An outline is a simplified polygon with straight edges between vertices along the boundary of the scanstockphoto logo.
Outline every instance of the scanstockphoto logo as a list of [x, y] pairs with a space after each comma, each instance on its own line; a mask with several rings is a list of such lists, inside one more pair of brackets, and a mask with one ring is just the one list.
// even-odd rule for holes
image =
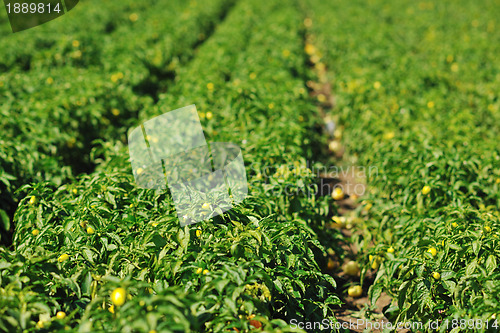
[[79, 0], [3, 0], [5, 7], [13, 33], [32, 28], [48, 22], [62, 16], [74, 8], [78, 4]]
[[128, 139], [130, 158], [133, 172], [137, 185], [142, 188], [163, 190], [169, 187], [181, 226], [196, 223], [222, 214], [244, 200], [248, 193], [247, 181], [244, 162], [240, 147], [231, 143], [207, 143], [204, 134], [195, 105], [190, 105], [161, 115], [147, 121], [130, 132]]

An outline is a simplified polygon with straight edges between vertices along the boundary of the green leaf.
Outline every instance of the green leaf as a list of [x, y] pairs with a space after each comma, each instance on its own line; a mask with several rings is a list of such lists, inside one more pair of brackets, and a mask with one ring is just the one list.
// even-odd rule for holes
[[472, 249], [475, 256], [477, 256], [479, 253], [481, 246], [481, 245], [480, 241], [476, 240], [477, 241], [472, 242]]
[[323, 274], [323, 279], [324, 279], [328, 282], [329, 282], [332, 287], [334, 288], [338, 287], [337, 286], [336, 282], [334, 278], [327, 274]]
[[488, 275], [490, 275], [494, 272], [497, 267], [497, 263], [496, 259], [494, 255], [489, 255], [487, 259], [485, 264]]
[[381, 284], [375, 284], [370, 287], [369, 291], [368, 295], [369, 294], [370, 303], [373, 307], [379, 298], [382, 292], [383, 288]]
[[164, 247], [167, 243], [165, 239], [157, 233], [155, 232], [152, 236], [152, 241], [155, 245], [155, 246], [159, 248]]
[[406, 300], [407, 292], [411, 282], [409, 281], [404, 281], [400, 286], [398, 292], [398, 306], [401, 308], [403, 308], [405, 300]]
[[455, 292], [456, 284], [457, 286], [456, 282], [450, 280], [447, 280], [443, 281], [443, 284], [450, 293], [454, 293]]
[[454, 278], [456, 276], [455, 272], [451, 271], [445, 271], [441, 272], [441, 280], [448, 280]]
[[0, 227], [5, 231], [9, 231], [11, 226], [10, 221], [10, 220], [7, 214], [4, 210], [0, 209]]
[[187, 250], [190, 238], [189, 226], [185, 226], [184, 229], [179, 229], [178, 235], [178, 239], [180, 246], [180, 247], [184, 252]]
[[477, 266], [477, 259], [475, 259], [467, 265], [465, 272], [465, 276], [468, 277], [473, 274]]
[[91, 263], [94, 264], [94, 253], [91, 249], [87, 248], [83, 248], [81, 252], [82, 256]]
[[82, 283], [82, 287], [81, 287], [83, 295], [88, 296], [90, 296], [91, 290], [92, 277], [90, 272], [87, 272]]
[[457, 251], [462, 251], [462, 247], [456, 244], [452, 243], [450, 243], [449, 246], [449, 248]]

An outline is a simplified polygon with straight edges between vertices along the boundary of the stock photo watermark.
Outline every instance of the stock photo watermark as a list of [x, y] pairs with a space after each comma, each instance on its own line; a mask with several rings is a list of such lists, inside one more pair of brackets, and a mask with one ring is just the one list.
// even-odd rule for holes
[[11, 28], [13, 33], [19, 32], [25, 30], [35, 27], [53, 20], [62, 16], [70, 11], [78, 4], [79, 0], [3, 0]]
[[182, 226], [199, 222], [220, 215], [229, 210], [244, 200], [248, 192], [246, 173], [241, 150], [238, 146], [231, 143], [215, 142], [207, 143], [195, 105], [190, 105], [158, 116], [145, 122], [130, 133], [128, 138], [128, 142], [131, 164], [136, 183], [140, 188], [164, 190], [168, 187], [171, 193], [178, 217]]
[[377, 321], [373, 321], [366, 319], [359, 318], [351, 321], [334, 321], [327, 319], [315, 322], [311, 321], [300, 321], [294, 318], [290, 322], [291, 329], [300, 329], [308, 331], [337, 331], [356, 330], [354, 331], [367, 330], [371, 331], [374, 330], [381, 331], [385, 330], [394, 331], [408, 330], [417, 332], [430, 330], [437, 331], [441, 330], [445, 331], [452, 330], [480, 330], [492, 328], [499, 329], [499, 322], [495, 319], [491, 320], [473, 319], [457, 319], [435, 320], [424, 323], [417, 321], [398, 322], [394, 323], [386, 320]]

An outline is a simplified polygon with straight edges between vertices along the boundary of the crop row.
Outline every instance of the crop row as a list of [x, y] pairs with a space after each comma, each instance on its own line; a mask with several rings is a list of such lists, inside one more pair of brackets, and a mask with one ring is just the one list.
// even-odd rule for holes
[[[115, 134], [93, 152], [99, 159], [95, 172], [63, 184], [41, 183], [22, 187], [30, 195], [22, 200], [15, 214], [14, 253], [2, 250], [0, 290], [4, 296], [0, 300], [0, 327], [7, 329], [41, 327], [52, 329], [61, 328], [84, 331], [200, 331], [247, 330], [265, 326], [268, 331], [280, 328], [285, 332], [290, 319], [333, 319], [332, 307], [340, 302], [334, 292], [335, 280], [323, 271], [328, 256], [322, 242], [334, 232], [325, 230], [324, 221], [329, 213], [330, 199], [305, 195], [304, 187], [313, 183], [312, 173], [305, 165], [319, 139], [309, 132], [320, 119], [305, 89], [301, 10], [285, 1], [260, 1], [238, 2], [208, 40], [200, 46], [192, 60], [176, 69], [176, 75], [166, 91], [159, 94], [157, 104], [147, 104], [139, 113], [139, 119], [144, 120], [188, 104], [196, 103], [208, 141], [234, 142], [242, 147], [249, 183], [249, 197], [240, 205], [225, 214], [192, 226], [180, 227], [170, 193], [139, 189], [134, 185], [127, 149]], [[110, 302], [110, 293], [117, 288], [125, 288], [127, 296], [124, 300]], [[55, 317], [58, 311], [67, 313], [63, 319]], [[166, 79], [158, 77], [160, 85]]]
[[[498, 59], [500, 35], [497, 28], [498, 6], [492, 1], [472, 3], [466, 1], [442, 2], [354, 1], [333, 4], [312, 0], [307, 2], [311, 10], [312, 26], [322, 61], [328, 66], [336, 101], [335, 116], [345, 129], [343, 140], [347, 154], [359, 165], [374, 167], [378, 170], [369, 181], [370, 189], [366, 204], [372, 207], [368, 218], [359, 228], [361, 235], [355, 238], [363, 251], [364, 273], [377, 270], [374, 284], [370, 287], [369, 296], [374, 302], [384, 290], [394, 299], [384, 314], [393, 321], [475, 320], [493, 321], [500, 308], [497, 295], [500, 276], [499, 263], [500, 152], [498, 143], [500, 130], [500, 103], [499, 99], [500, 65]], [[331, 14], [339, 18], [331, 21]]]
[[[49, 44], [30, 54], [29, 72], [12, 66], [9, 71], [0, 75], [1, 110], [2, 118], [0, 126], [5, 129], [0, 138], [2, 149], [0, 153], [0, 195], [2, 202], [0, 209], [10, 214], [4, 214], [4, 229], [9, 229], [8, 217], [16, 207], [19, 196], [14, 195], [15, 189], [28, 182], [49, 180], [59, 184], [72, 175], [91, 171], [93, 167], [89, 154], [95, 139], [121, 138], [125, 142], [126, 128], [135, 122], [135, 118], [140, 110], [153, 103], [160, 88], [158, 81], [170, 82], [167, 73], [175, 78], [175, 64], [186, 62], [191, 58], [180, 55], [192, 53], [191, 49], [205, 39], [199, 35], [209, 33], [233, 3], [227, 0], [220, 0], [203, 7], [191, 5], [190, 10], [179, 16], [177, 11], [187, 10], [180, 2], [159, 3], [141, 13], [140, 19], [150, 21], [160, 35], [152, 38], [145, 25], [135, 28], [130, 26], [131, 22], [117, 26], [107, 37], [89, 37], [85, 32], [75, 33], [75, 39], [40, 36], [21, 33], [13, 36], [29, 39], [34, 43]], [[82, 59], [87, 57], [96, 61], [82, 66], [66, 59]], [[146, 55], [149, 51], [162, 54], [163, 58], [157, 63], [155, 58], [149, 59]], [[19, 46], [10, 46], [12, 55], [25, 52], [27, 48]], [[176, 29], [177, 25], [188, 29], [193, 37], [185, 38], [186, 30]], [[139, 14], [131, 12], [132, 17], [134, 22], [139, 22]], [[79, 24], [84, 26], [87, 18], [84, 14]], [[165, 72], [159, 73], [154, 66], [165, 68]], [[58, 59], [64, 60], [59, 67], [56, 63]], [[22, 63], [19, 59], [15, 59], [16, 64]], [[65, 20], [55, 20], [54, 24]], [[79, 31], [86, 31], [80, 26]]]

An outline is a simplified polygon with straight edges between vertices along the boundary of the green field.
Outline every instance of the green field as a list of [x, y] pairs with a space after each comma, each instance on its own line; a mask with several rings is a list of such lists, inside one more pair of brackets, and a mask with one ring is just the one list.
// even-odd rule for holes
[[[0, 12], [0, 332], [329, 332], [349, 318], [355, 320], [423, 323], [423, 328], [411, 331], [472, 332], [499, 332], [500, 300], [500, 41], [500, 1], [426, 1], [214, 0], [208, 1], [154, 0], [149, 2], [84, 0], [63, 17], [29, 30], [12, 34], [4, 10]], [[248, 197], [234, 209], [203, 222], [181, 228], [170, 192], [141, 189], [135, 184], [127, 144], [127, 133], [150, 118], [195, 103], [208, 142], [233, 142], [242, 148], [248, 182]], [[344, 190], [321, 196], [322, 182], [317, 171], [331, 168], [376, 170], [359, 181], [366, 192], [359, 196], [348, 186], [349, 179], [339, 177]], [[329, 322], [332, 327], [298, 327], [297, 323]], [[388, 300], [384, 307], [374, 305], [379, 298]]]

